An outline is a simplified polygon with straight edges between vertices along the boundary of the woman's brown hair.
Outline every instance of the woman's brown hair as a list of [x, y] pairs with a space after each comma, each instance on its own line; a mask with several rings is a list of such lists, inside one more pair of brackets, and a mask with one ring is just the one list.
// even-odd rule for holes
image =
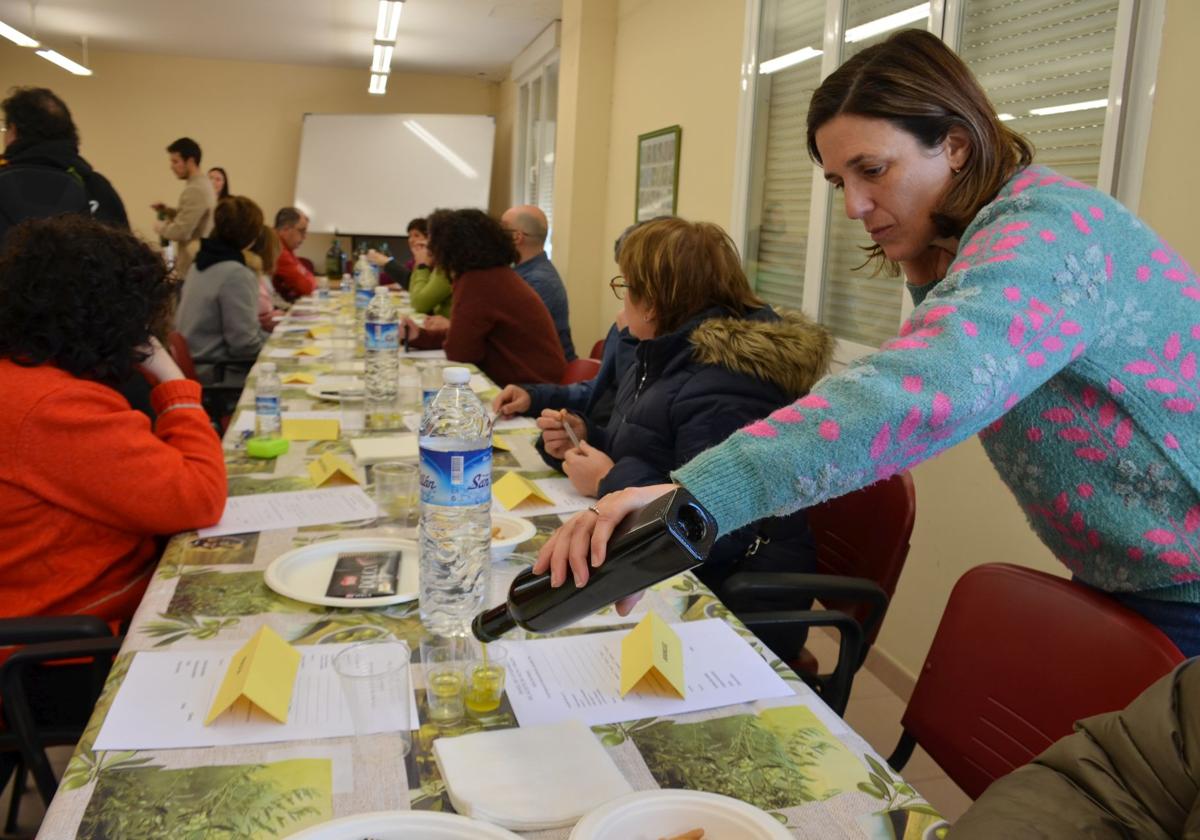
[[281, 243], [277, 233], [272, 227], [263, 224], [258, 238], [249, 250], [258, 256], [261, 262], [260, 272], [269, 276], [274, 273], [275, 267], [281, 252]]
[[[1032, 163], [1033, 148], [1028, 140], [1002, 123], [979, 83], [965, 63], [937, 37], [925, 31], [912, 29], [900, 32], [850, 58], [818, 86], [811, 99], [807, 119], [807, 143], [810, 156], [820, 165], [821, 161], [815, 133], [831, 119], [843, 113], [886, 120], [914, 136], [927, 149], [939, 147], [953, 127], [963, 129], [970, 139], [969, 156], [932, 215], [939, 236], [959, 237], [981, 209], [995, 197], [1005, 182], [1019, 169]], [[871, 248], [871, 257], [882, 257], [882, 248]]]
[[227, 245], [241, 250], [252, 246], [260, 235], [263, 224], [263, 214], [261, 208], [252, 200], [244, 196], [230, 196], [219, 201], [214, 212], [214, 227], [212, 237]]
[[751, 289], [732, 240], [719, 226], [705, 222], [694, 223], [678, 218], [665, 218], [648, 222], [631, 230], [622, 243], [619, 254], [619, 264], [632, 299], [654, 309], [658, 335], [673, 332], [694, 316], [712, 307], [719, 306], [735, 316], [764, 305]]

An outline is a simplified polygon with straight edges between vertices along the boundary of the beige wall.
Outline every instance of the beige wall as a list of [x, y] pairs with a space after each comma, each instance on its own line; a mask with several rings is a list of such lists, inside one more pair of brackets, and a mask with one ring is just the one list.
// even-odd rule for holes
[[[303, 114], [308, 113], [421, 113], [496, 114], [497, 85], [472, 78], [430, 75], [393, 74], [385, 96], [368, 95], [366, 70], [198, 59], [157, 55], [91, 51], [92, 77], [76, 77], [5, 41], [0, 44], [0, 86], [34, 85], [50, 87], [66, 101], [82, 134], [82, 155], [111, 180], [123, 198], [135, 229], [149, 236], [155, 215], [148, 205], [157, 200], [173, 205], [182, 187], [168, 169], [165, 147], [179, 136], [191, 136], [202, 145], [204, 168], [218, 164], [228, 170], [232, 191], [255, 198], [270, 219], [279, 207], [292, 203]], [[331, 237], [314, 235], [299, 251], [320, 264]], [[507, 155], [493, 166], [502, 171], [493, 181], [503, 183], [511, 166]], [[510, 152], [497, 141], [497, 154]]]

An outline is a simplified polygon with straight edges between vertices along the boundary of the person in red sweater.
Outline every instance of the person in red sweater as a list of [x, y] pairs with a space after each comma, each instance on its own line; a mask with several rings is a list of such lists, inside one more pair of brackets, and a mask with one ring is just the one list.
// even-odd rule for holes
[[567, 364], [551, 315], [537, 293], [509, 266], [518, 259], [514, 243], [498, 222], [479, 210], [437, 210], [428, 218], [429, 234], [428, 248], [436, 264], [445, 268], [452, 284], [451, 319], [427, 317], [424, 328], [405, 318], [405, 328], [410, 347], [418, 349], [443, 348], [450, 361], [473, 363], [501, 387], [511, 383], [560, 383]]
[[[202, 407], [200, 384], [187, 380], [158, 339], [170, 327], [175, 285], [160, 257], [133, 235], [77, 215], [26, 221], [11, 231], [0, 257], [0, 446], [0, 617], [91, 614], [115, 623], [131, 617], [153, 572], [157, 536], [210, 525], [220, 519], [226, 498], [226, 474], [221, 446]], [[158, 382], [150, 394], [157, 417], [154, 426], [113, 387], [140, 366]]]
[[297, 258], [295, 251], [306, 239], [309, 221], [308, 217], [295, 207], [284, 207], [277, 212], [274, 225], [282, 246], [281, 252], [274, 270], [273, 284], [277, 292], [286, 300], [290, 302], [304, 296], [313, 294], [317, 287], [317, 282], [313, 272]]

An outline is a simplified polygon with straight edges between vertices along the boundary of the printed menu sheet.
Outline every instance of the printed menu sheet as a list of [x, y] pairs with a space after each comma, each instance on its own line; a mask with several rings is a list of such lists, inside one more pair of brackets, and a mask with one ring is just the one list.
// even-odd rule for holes
[[379, 516], [379, 510], [375, 502], [359, 486], [344, 486], [331, 488], [231, 497], [227, 499], [223, 515], [216, 525], [197, 531], [198, 537], [204, 537], [352, 521], [358, 521]]
[[506, 643], [508, 654], [506, 692], [521, 726], [545, 724], [576, 718], [590, 726], [720, 707], [767, 698], [791, 696], [796, 692], [721, 618], [671, 624], [681, 640], [684, 652], [685, 698], [632, 691], [622, 699], [620, 692], [621, 641], [630, 631], [619, 631]]
[[[206, 727], [203, 723], [237, 648], [219, 651], [144, 651], [136, 653], [93, 747], [97, 750], [167, 749], [308, 740], [354, 735], [354, 726], [332, 659], [350, 644], [301, 648], [301, 662], [294, 687], [287, 723], [280, 724], [242, 698]], [[417, 717], [410, 683], [409, 714], [410, 727]]]

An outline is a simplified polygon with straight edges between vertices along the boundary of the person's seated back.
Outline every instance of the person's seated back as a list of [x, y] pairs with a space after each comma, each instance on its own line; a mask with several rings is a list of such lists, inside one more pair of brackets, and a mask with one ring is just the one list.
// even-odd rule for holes
[[246, 265], [243, 251], [253, 246], [260, 234], [263, 223], [262, 210], [251, 200], [243, 196], [233, 196], [218, 203], [212, 237], [202, 240], [200, 250], [185, 279], [178, 315], [178, 329], [185, 337], [202, 384], [240, 387], [267, 337], [258, 319], [259, 285], [256, 273]]
[[[27, 221], [12, 229], [0, 260], [0, 419], [0, 616], [92, 614], [114, 622], [131, 617], [149, 580], [156, 551], [155, 537], [214, 524], [221, 517], [226, 497], [226, 475], [221, 446], [200, 403], [200, 384], [186, 380], [159, 340], [169, 329], [176, 285], [161, 258], [133, 235], [79, 216]], [[151, 395], [157, 418], [153, 427], [145, 415], [133, 409], [113, 386], [135, 372], [139, 364], [157, 382]]]
[[312, 270], [300, 261], [295, 252], [306, 239], [309, 221], [308, 217], [301, 211], [294, 207], [284, 207], [277, 212], [274, 223], [274, 227], [279, 237], [282, 248], [274, 270], [273, 283], [275, 289], [287, 302], [292, 302], [301, 297], [313, 294], [317, 288], [317, 280]]
[[429, 218], [429, 249], [435, 263], [445, 269], [452, 285], [452, 319], [447, 327], [423, 329], [406, 319], [406, 330], [410, 346], [419, 349], [443, 347], [449, 360], [473, 363], [501, 387], [513, 382], [559, 382], [567, 365], [552, 318], [539, 297], [510, 266], [517, 254], [511, 239], [498, 222], [477, 209], [458, 210], [436, 210]]
[[[829, 332], [800, 315], [779, 316], [752, 293], [731, 239], [718, 226], [669, 218], [646, 223], [631, 232], [618, 254], [622, 275], [612, 280], [613, 292], [622, 299], [629, 332], [638, 339], [634, 363], [619, 383], [611, 419], [604, 425], [548, 409], [539, 420], [546, 454], [563, 460], [563, 468], [578, 491], [598, 497], [624, 488], [668, 482], [670, 472], [748, 423], [801, 397], [828, 369], [834, 344]], [[762, 521], [720, 538], [698, 575], [713, 587], [736, 569], [803, 571], [814, 556], [803, 512]], [[562, 428], [565, 418], [582, 442], [576, 449]]]

